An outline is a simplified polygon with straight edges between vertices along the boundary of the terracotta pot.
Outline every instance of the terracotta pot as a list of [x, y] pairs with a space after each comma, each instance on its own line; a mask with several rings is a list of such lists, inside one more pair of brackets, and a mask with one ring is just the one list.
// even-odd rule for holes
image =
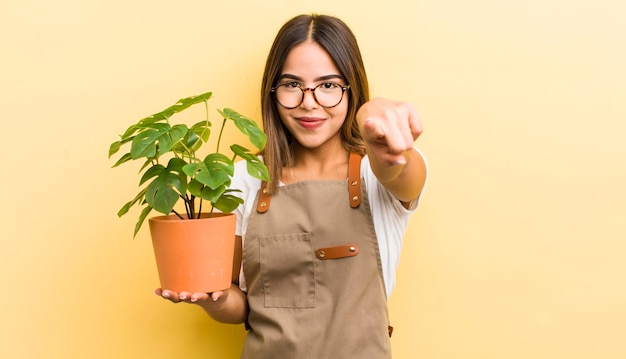
[[236, 217], [234, 214], [215, 213], [210, 216], [204, 214], [201, 219], [189, 220], [182, 220], [174, 215], [153, 217], [149, 219], [150, 229], [161, 288], [175, 291], [202, 292], [208, 293], [229, 288], [232, 280], [232, 271], [234, 250]]

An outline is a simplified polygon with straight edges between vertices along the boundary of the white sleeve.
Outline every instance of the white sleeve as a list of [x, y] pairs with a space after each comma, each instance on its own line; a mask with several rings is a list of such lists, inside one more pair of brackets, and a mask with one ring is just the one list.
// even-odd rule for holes
[[[246, 162], [242, 160], [237, 162], [235, 165], [235, 173], [232, 180], [230, 188], [240, 190], [241, 192], [233, 194], [244, 200], [244, 203], [237, 208], [233, 213], [237, 215], [236, 235], [242, 237], [242, 247], [245, 240], [245, 235], [251, 211], [253, 210], [256, 195], [261, 185], [261, 181], [249, 175], [246, 166]], [[243, 272], [243, 264], [239, 275], [239, 286], [242, 291], [247, 292], [245, 279]]]
[[250, 214], [254, 205], [254, 201], [257, 193], [261, 185], [261, 181], [249, 175], [246, 167], [246, 163], [244, 160], [235, 163], [235, 173], [229, 188], [241, 191], [233, 194], [243, 199], [244, 203], [238, 207], [233, 211], [237, 216], [236, 235], [243, 237], [245, 234]]

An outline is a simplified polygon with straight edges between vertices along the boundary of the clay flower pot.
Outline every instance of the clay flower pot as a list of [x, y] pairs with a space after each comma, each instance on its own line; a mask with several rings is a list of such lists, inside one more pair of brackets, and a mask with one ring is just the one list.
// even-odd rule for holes
[[228, 213], [215, 213], [210, 216], [204, 214], [201, 219], [183, 220], [174, 215], [151, 217], [149, 222], [155, 256], [161, 288], [175, 291], [200, 292], [208, 293], [229, 288], [232, 280], [232, 273], [235, 237], [236, 215]]

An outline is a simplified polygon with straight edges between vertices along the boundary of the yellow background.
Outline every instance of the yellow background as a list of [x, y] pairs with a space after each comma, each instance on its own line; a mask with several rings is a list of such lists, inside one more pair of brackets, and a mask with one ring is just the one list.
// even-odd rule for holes
[[168, 106], [181, 97], [215, 91], [212, 110], [228, 106], [257, 119], [259, 115], [258, 89], [264, 61], [275, 33], [285, 20], [299, 13], [321, 12], [340, 16], [352, 27], [360, 42], [374, 95], [410, 100], [420, 111], [426, 130], [417, 143], [428, 156], [431, 173], [422, 206], [410, 223], [398, 275], [398, 284], [390, 302], [395, 358], [594, 359], [626, 358], [626, 220], [626, 21], [626, 6], [622, 0], [550, 0], [510, 1], [489, 0], [367, 1], [147, 1], [12, 0], [0, 4], [0, 179], [0, 358], [236, 358], [243, 341], [243, 328], [213, 323], [196, 307], [170, 304], [151, 294], [157, 283], [147, 227], [133, 241], [132, 231], [137, 211], [119, 220], [115, 215], [120, 206], [137, 192], [135, 168], [110, 169], [107, 147], [132, 121]]

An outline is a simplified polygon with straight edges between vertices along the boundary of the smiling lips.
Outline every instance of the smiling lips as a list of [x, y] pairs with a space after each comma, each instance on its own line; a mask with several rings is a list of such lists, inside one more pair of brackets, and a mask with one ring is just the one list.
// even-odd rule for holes
[[296, 118], [297, 123], [302, 127], [308, 130], [314, 129], [322, 125], [324, 121], [322, 119], [313, 117], [299, 117], [301, 118]]

